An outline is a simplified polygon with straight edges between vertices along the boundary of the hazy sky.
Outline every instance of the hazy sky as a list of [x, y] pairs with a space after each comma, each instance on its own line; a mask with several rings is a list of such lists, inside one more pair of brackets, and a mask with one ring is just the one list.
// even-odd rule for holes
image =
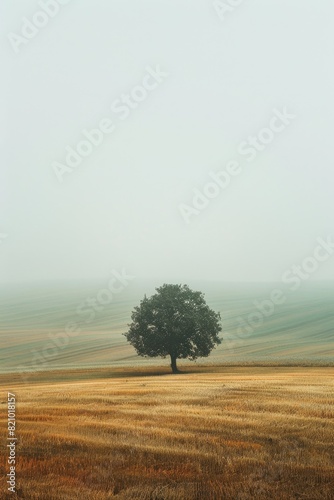
[[[246, 0], [220, 18], [211, 0], [75, 0], [58, 7], [43, 0], [1, 0], [1, 118], [2, 136], [0, 242], [0, 269], [2, 282], [101, 277], [109, 275], [111, 269], [124, 269], [137, 277], [182, 282], [188, 279], [242, 280], [279, 280], [283, 272], [313, 254], [318, 238], [334, 237], [333, 154], [334, 80], [333, 59], [334, 37], [333, 25], [334, 7], [332, 0]], [[54, 161], [65, 165], [66, 147], [75, 148], [85, 137], [81, 131], [95, 129], [107, 117], [113, 124], [113, 129], [72, 172], [65, 172], [60, 183], [54, 171]], [[231, 161], [238, 162], [239, 171], [201, 211], [193, 207], [194, 188], [202, 192], [212, 180], [209, 173], [225, 170]], [[313, 273], [311, 279], [334, 279], [334, 254]], [[259, 135], [268, 143], [253, 148], [247, 155], [245, 142]], [[121, 113], [118, 101], [132, 93], [136, 96]], [[183, 204], [193, 209], [186, 223], [179, 206]], [[165, 77], [147, 76], [159, 66]], [[291, 119], [273, 119], [285, 109]], [[23, 18], [45, 26], [36, 29]], [[135, 88], [145, 81], [151, 90]], [[275, 132], [262, 131], [272, 123]]]

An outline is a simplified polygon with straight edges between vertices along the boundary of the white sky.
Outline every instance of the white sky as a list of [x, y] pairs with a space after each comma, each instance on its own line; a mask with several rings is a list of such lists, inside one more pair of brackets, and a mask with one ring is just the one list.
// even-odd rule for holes
[[[59, 11], [37, 35], [15, 53], [7, 37], [10, 32], [20, 34], [24, 16], [31, 20], [40, 7], [36, 0], [0, 0], [2, 76], [1, 85], [1, 116], [2, 138], [0, 234], [8, 234], [0, 242], [0, 269], [2, 282], [101, 277], [109, 275], [111, 269], [123, 268], [137, 277], [181, 282], [192, 279], [239, 281], [277, 281], [285, 270], [312, 254], [318, 237], [334, 236], [333, 155], [334, 78], [333, 62], [334, 32], [333, 28], [334, 4], [329, 0], [316, 3], [312, 0], [245, 0], [221, 21], [209, 0], [73, 0]], [[64, 162], [66, 145], [75, 148], [82, 138], [82, 130], [95, 128], [102, 118], [112, 118], [117, 129], [60, 184], [51, 168], [54, 161]], [[242, 173], [199, 214], [190, 218], [190, 225], [185, 223], [177, 207], [182, 203], [191, 204], [193, 188], [202, 190], [210, 179], [209, 172], [224, 169], [228, 161], [235, 159], [242, 165]], [[141, 82], [148, 67], [158, 65], [170, 75], [123, 122], [110, 110], [112, 102]], [[275, 109], [285, 108], [297, 118], [250, 163], [237, 152], [239, 144], [266, 127]], [[311, 279], [334, 279], [334, 256], [322, 264]]]

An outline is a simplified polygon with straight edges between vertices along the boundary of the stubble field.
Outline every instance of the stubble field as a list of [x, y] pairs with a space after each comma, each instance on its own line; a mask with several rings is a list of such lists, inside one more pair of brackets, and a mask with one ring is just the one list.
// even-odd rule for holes
[[[185, 374], [171, 375], [166, 368], [131, 369], [127, 368], [62, 371], [32, 374], [29, 385], [10, 375], [1, 375], [2, 387], [17, 395], [17, 498], [45, 500], [74, 499], [101, 500], [114, 498], [151, 500], [234, 499], [297, 499], [328, 500], [334, 498], [334, 373], [331, 367], [187, 367]], [[2, 399], [2, 428], [6, 429], [6, 402]], [[3, 479], [8, 471], [5, 450], [1, 466]], [[3, 498], [7, 498], [6, 487], [3, 480]]]

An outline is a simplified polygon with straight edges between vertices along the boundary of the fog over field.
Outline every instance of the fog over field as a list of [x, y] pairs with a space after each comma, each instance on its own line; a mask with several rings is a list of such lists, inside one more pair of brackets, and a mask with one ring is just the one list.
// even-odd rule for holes
[[0, 445], [1, 498], [47, 500], [329, 500], [333, 499], [334, 275], [333, 119], [334, 113], [334, 0], [0, 0], [1, 61], [0, 98], [0, 362], [2, 439]]
[[[143, 358], [138, 356], [122, 334], [127, 330], [131, 312], [146, 292], [149, 296], [154, 290], [154, 283], [131, 284], [106, 305], [98, 304], [96, 297], [102, 296], [103, 283], [72, 283], [65, 286], [38, 286], [25, 288], [18, 292], [16, 287], [1, 294], [2, 311], [0, 336], [2, 344], [1, 355], [1, 371], [18, 371], [29, 378], [31, 372], [59, 368], [127, 365], [128, 366], [159, 364], [163, 366], [169, 364], [169, 359]], [[206, 358], [199, 359], [198, 363], [264, 362], [285, 363], [302, 362], [333, 363], [334, 355], [333, 327], [334, 323], [333, 298], [333, 287], [329, 284], [312, 284], [294, 292], [282, 287], [282, 303], [274, 305], [269, 298], [274, 290], [279, 290], [279, 284], [215, 284], [204, 282], [194, 282], [193, 287], [203, 291], [209, 305], [221, 313], [223, 342]], [[75, 325], [73, 333], [66, 333], [68, 324]], [[98, 309], [93, 307], [95, 298]]]
[[[332, 154], [333, 78], [332, 57], [333, 35], [331, 23], [334, 6], [327, 0], [315, 6], [310, 0], [269, 2], [262, 0], [243, 2], [225, 12], [220, 2], [149, 0], [60, 2], [44, 8], [32, 1], [1, 1], [1, 27], [5, 40], [0, 49], [5, 70], [0, 84], [3, 109], [0, 240], [2, 370], [9, 370], [35, 363], [45, 367], [147, 362], [138, 358], [123, 336], [132, 310], [144, 293], [152, 293], [162, 283], [185, 283], [204, 292], [211, 306], [222, 313], [224, 341], [209, 360], [257, 360], [265, 358], [330, 359], [333, 355], [334, 212]], [[77, 331], [63, 347], [56, 345], [70, 321], [76, 324]]]

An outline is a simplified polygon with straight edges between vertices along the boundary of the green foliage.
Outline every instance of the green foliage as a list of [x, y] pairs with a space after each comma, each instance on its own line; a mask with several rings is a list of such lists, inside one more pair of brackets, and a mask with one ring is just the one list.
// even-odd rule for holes
[[155, 290], [158, 292], [149, 298], [145, 297], [134, 310], [131, 317], [133, 322], [129, 325], [129, 331], [124, 334], [129, 342], [136, 350], [140, 356], [161, 357], [171, 356], [172, 361], [180, 358], [194, 360], [199, 357], [207, 357], [215, 346], [222, 342], [218, 335], [221, 330], [220, 319], [220, 314], [215, 312], [208, 307], [201, 292], [193, 291], [186, 285], [179, 285], [165, 284]]

